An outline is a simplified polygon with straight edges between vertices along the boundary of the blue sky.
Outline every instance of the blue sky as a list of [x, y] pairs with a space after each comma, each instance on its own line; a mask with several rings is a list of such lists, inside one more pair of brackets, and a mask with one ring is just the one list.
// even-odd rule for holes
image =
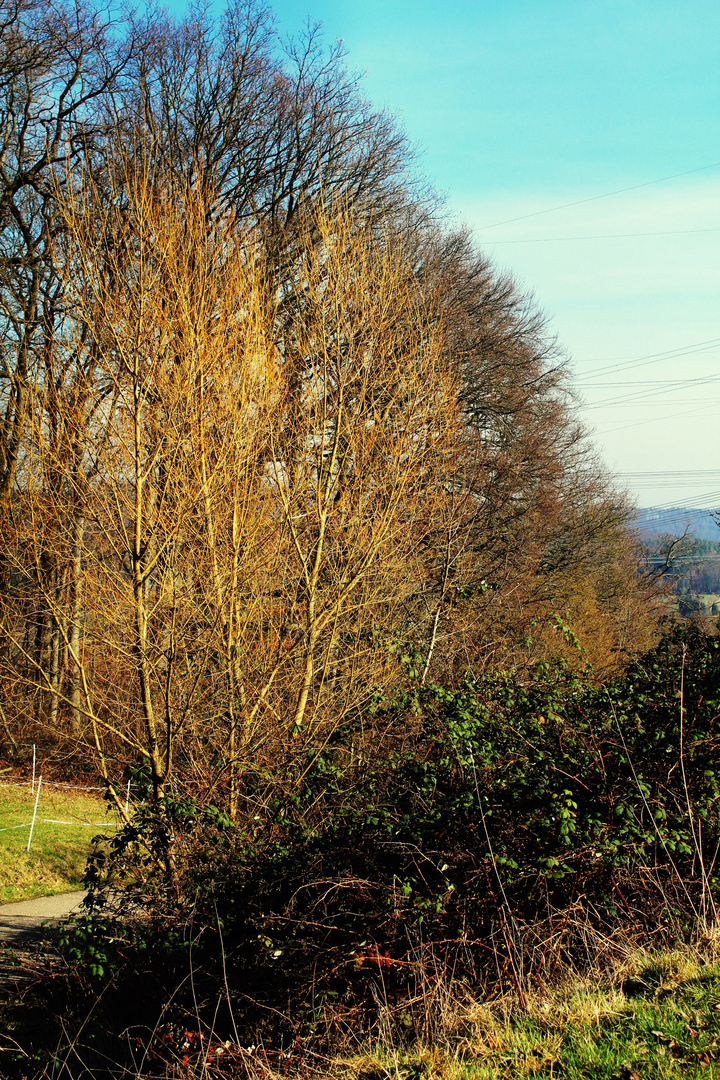
[[[720, 505], [720, 5], [714, 0], [448, 0], [364, 0], [363, 4], [322, 0], [277, 0], [272, 6], [281, 30], [295, 34], [309, 21], [322, 23], [327, 41], [343, 40], [349, 68], [363, 71], [366, 96], [393, 112], [422, 152], [422, 168], [445, 196], [449, 216], [474, 228], [478, 243], [534, 295], [571, 357], [587, 406], [585, 417], [608, 466], [616, 471], [641, 504]], [[654, 486], [636, 473], [658, 473]], [[643, 356], [653, 360], [633, 367], [626, 362]], [[634, 190], [594, 199], [626, 187]]]

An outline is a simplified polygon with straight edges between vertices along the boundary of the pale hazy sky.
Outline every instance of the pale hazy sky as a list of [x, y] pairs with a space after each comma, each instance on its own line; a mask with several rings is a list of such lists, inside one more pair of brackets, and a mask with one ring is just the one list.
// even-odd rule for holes
[[[322, 22], [328, 43], [343, 38], [349, 68], [363, 71], [366, 96], [393, 112], [422, 152], [422, 169], [446, 196], [448, 213], [472, 227], [480, 245], [534, 295], [570, 355], [587, 405], [584, 416], [606, 461], [642, 505], [720, 505], [720, 4], [715, 0], [419, 0], [334, 0], [277, 0], [272, 6], [281, 30], [295, 34], [308, 22]], [[177, 13], [186, 6], [179, 0], [169, 5]]]

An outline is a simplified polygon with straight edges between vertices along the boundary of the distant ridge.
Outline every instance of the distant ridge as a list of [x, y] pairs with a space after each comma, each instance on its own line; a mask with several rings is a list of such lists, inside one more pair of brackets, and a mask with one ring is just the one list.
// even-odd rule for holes
[[720, 541], [720, 528], [718, 524], [720, 510], [714, 510], [682, 507], [664, 508], [650, 508], [636, 509], [634, 524], [641, 534], [670, 534], [678, 537], [686, 532], [700, 540]]

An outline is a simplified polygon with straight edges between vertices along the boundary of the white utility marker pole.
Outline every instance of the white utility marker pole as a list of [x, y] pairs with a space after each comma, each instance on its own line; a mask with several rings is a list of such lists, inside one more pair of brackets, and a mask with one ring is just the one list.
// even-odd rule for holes
[[27, 848], [28, 854], [30, 851], [34, 828], [37, 812], [40, 793], [42, 780], [42, 775], [40, 775], [38, 781], [32, 821], [30, 827], [30, 831]]

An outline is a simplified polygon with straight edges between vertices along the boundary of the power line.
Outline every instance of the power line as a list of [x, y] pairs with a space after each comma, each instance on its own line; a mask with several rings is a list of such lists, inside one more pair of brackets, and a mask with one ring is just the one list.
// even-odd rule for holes
[[625, 485], [629, 485], [636, 489], [644, 489], [681, 488], [700, 487], [707, 488], [708, 484], [720, 483], [720, 470], [658, 470], [642, 472], [622, 472], [615, 474], [618, 481]]
[[614, 382], [606, 382], [599, 376], [584, 380], [576, 380], [590, 385], [590, 389], [601, 389], [643, 387], [673, 387], [678, 388], [691, 386], [695, 383], [702, 382], [709, 377], [697, 377], [683, 380], [677, 379], [666, 379], [662, 380], [652, 379], [626, 380]]
[[673, 476], [686, 478], [700, 476], [720, 478], [720, 469], [693, 469], [689, 470], [673, 469], [663, 469], [659, 470], [645, 470], [625, 471], [617, 473], [618, 476], [625, 478], [631, 477], [640, 478], [648, 478], [658, 476]]
[[716, 511], [720, 505], [720, 489], [700, 494], [693, 499], [694, 503], [700, 499], [707, 500], [711, 499], [716, 501], [714, 505], [710, 506], [699, 506], [688, 505], [678, 506], [677, 500], [664, 502], [645, 509], [645, 511], [658, 510], [677, 511], [678, 514], [691, 513], [706, 513]]
[[587, 241], [628, 238], [683, 235], [713, 233], [720, 232], [720, 226], [711, 228], [639, 232], [616, 234], [600, 234], [558, 237], [530, 238], [498, 240], [486, 240], [482, 243], [487, 246], [577, 241]]
[[714, 498], [720, 496], [720, 489], [716, 489], [705, 492], [700, 495], [694, 497], [691, 504], [679, 502], [676, 500], [669, 500], [663, 503], [656, 504], [652, 507], [646, 508], [646, 510], [664, 510], [676, 512], [683, 514], [686, 513], [706, 515], [709, 513], [715, 513], [715, 507], [701, 507], [694, 505], [700, 497]]
[[[717, 508], [713, 506], [708, 507], [693, 505], [678, 505], [677, 499], [673, 500], [669, 500], [646, 509], [676, 511], [681, 514], [688, 512], [696, 512], [705, 513], [713, 511]], [[702, 493], [694, 497], [693, 502], [696, 503], [701, 498], [705, 499], [720, 500], [720, 489], [717, 489]]]
[[621, 370], [629, 370], [636, 367], [640, 367], [701, 352], [712, 351], [720, 346], [720, 338], [715, 338], [697, 343], [693, 343], [663, 352], [631, 358], [616, 364], [611, 364], [596, 368], [584, 373], [578, 381], [582, 381], [593, 376]]
[[[658, 417], [652, 417], [648, 419], [626, 424], [607, 430], [602, 433], [602, 437], [618, 432], [639, 426], [643, 426], [654, 423], [663, 423], [667, 421], [696, 415], [702, 412], [707, 412], [710, 408], [715, 409], [718, 407], [713, 402], [710, 406], [704, 405], [698, 408], [683, 412], [676, 412]], [[597, 421], [594, 429], [597, 430]], [[609, 419], [606, 423], [613, 422]]]
[[659, 178], [621, 189], [617, 189], [603, 194], [550, 207], [539, 211], [479, 227], [476, 231], [482, 231], [502, 225], [532, 218], [574, 206], [580, 205], [636, 190], [649, 186], [715, 168], [720, 167], [720, 161], [698, 168]]
[[650, 354], [646, 354], [642, 356], [590, 357], [584, 358], [584, 362], [593, 363], [628, 362], [647, 359], [651, 357], [662, 356], [688, 349], [693, 349], [699, 346], [707, 345], [720, 340], [720, 339], [711, 339], [697, 343], [689, 343], [660, 353]]
[[[621, 397], [606, 399], [584, 407], [588, 410], [593, 410], [631, 402], [635, 403], [647, 398], [655, 397], [674, 392], [681, 388], [685, 383], [679, 381], [675, 387], [668, 387], [625, 395]], [[708, 385], [720, 381], [720, 375], [716, 374], [705, 378], [686, 381], [694, 386]]]
[[[593, 405], [585, 402], [584, 408], [586, 412], [594, 411], [599, 408], [625, 410], [636, 409], [638, 413], [642, 410], [652, 410], [666, 408], [669, 402], [664, 398], [645, 400], [641, 398], [633, 399], [626, 400], [620, 399], [604, 404]], [[678, 397], [676, 404], [685, 407], [692, 407], [696, 406], [720, 408], [720, 398], [690, 398]]]
[[[674, 566], [698, 565], [715, 564], [718, 560], [718, 556], [711, 553], [703, 555], [691, 556], [680, 556], [674, 557], [672, 561]], [[648, 563], [656, 565], [665, 565], [667, 559], [662, 556], [647, 556], [644, 560]]]
[[681, 481], [667, 479], [669, 480], [645, 481], [632, 481], [622, 480], [624, 486], [631, 486], [635, 489], [651, 490], [685, 490], [691, 488], [707, 488], [707, 481], [698, 480], [694, 481], [685, 480]]

